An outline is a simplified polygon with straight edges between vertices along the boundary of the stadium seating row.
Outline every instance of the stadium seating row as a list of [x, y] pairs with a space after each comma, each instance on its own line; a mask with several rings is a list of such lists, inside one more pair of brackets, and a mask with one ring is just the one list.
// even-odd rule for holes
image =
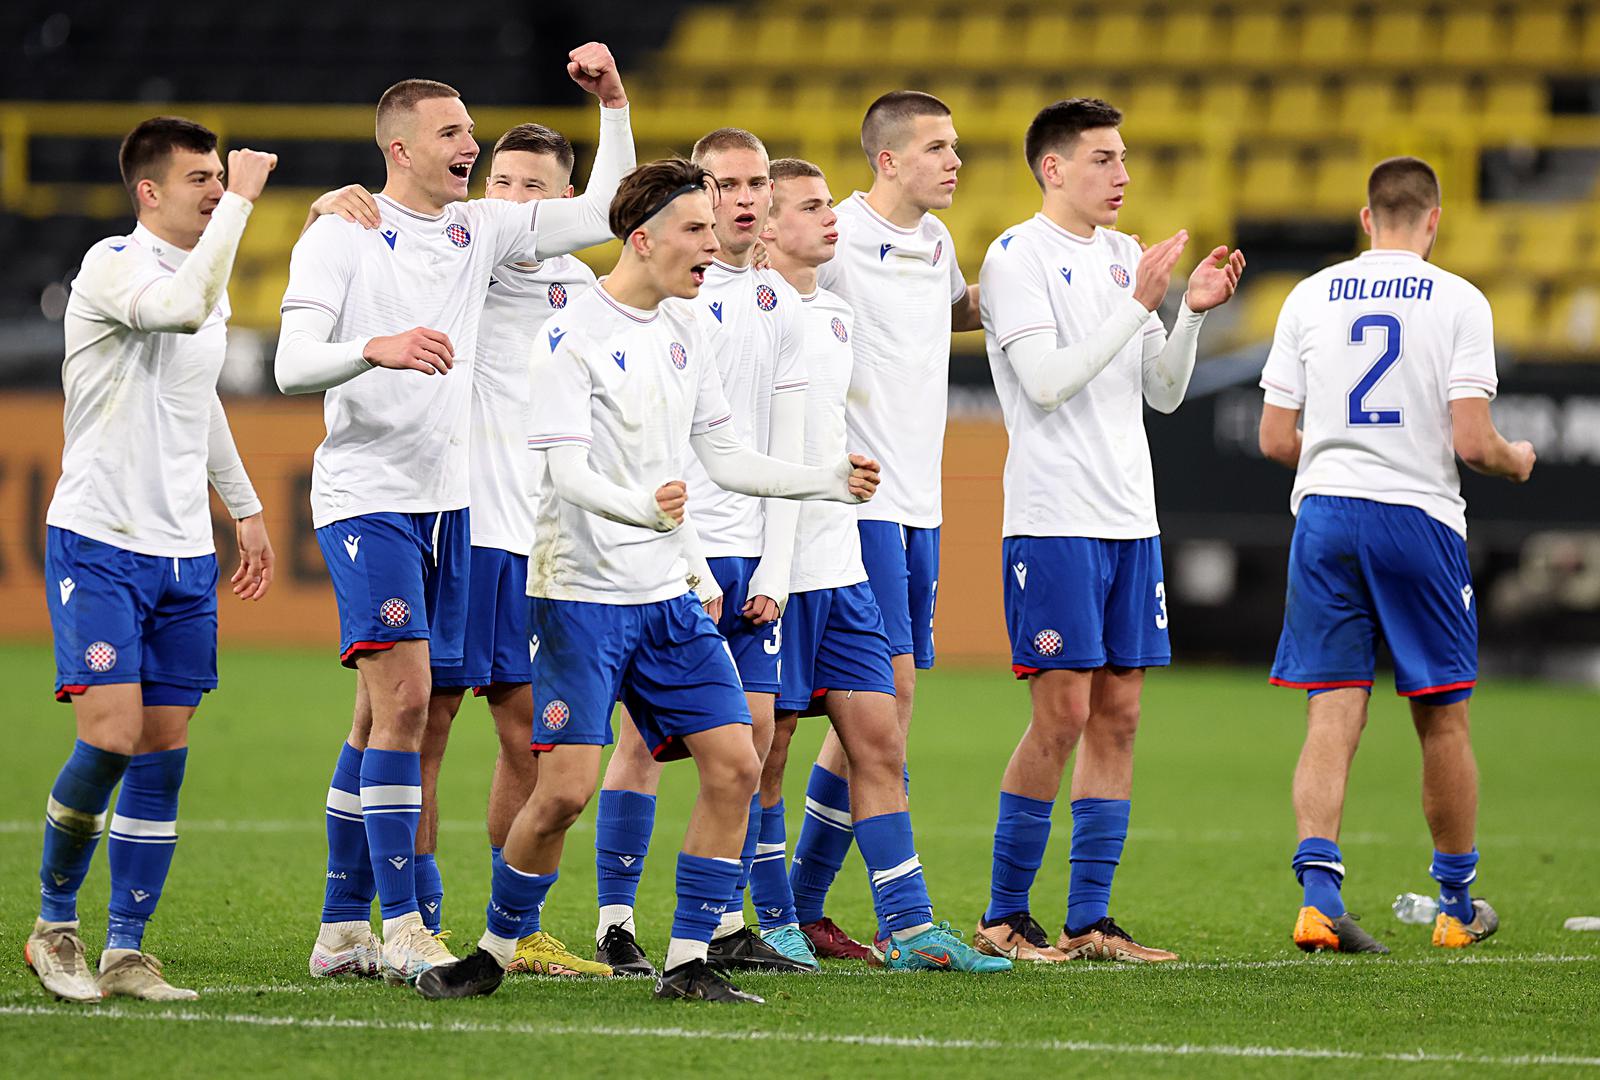
[[952, 66], [984, 70], [1058, 70], [1074, 57], [1092, 57], [1094, 63], [1119, 66], [1151, 63], [1212, 71], [1220, 64], [1263, 71], [1340, 70], [1359, 65], [1413, 72], [1418, 55], [1429, 55], [1430, 65], [1500, 71], [1512, 68], [1540, 71], [1600, 64], [1600, 6], [1593, 3], [1309, 5], [1288, 1], [1217, 6], [1177, 3], [1078, 8], [1042, 3], [1005, 8], [935, 7], [913, 1], [862, 4], [835, 0], [822, 20], [817, 9], [792, 3], [694, 8], [680, 19], [666, 51], [674, 63], [721, 71], [745, 70], [752, 50], [768, 72]]

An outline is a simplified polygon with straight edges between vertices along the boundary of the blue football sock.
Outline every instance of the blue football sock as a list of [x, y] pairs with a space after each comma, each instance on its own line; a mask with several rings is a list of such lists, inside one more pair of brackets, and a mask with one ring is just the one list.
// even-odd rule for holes
[[758, 795], [752, 795], [750, 803], [745, 838], [741, 853], [741, 872], [734, 892], [730, 898], [729, 912], [738, 912], [742, 918], [745, 894], [748, 888], [758, 847], [762, 822], [762, 810]]
[[372, 903], [376, 890], [361, 807], [361, 771], [363, 752], [346, 743], [342, 744], [326, 800], [327, 867], [322, 921], [328, 923], [370, 920]]
[[1030, 891], [1043, 859], [1051, 828], [1053, 800], [1039, 800], [1002, 791], [999, 797], [999, 810], [994, 838], [990, 901], [984, 918], [989, 921], [1030, 910]]
[[920, 861], [917, 857], [909, 812], [901, 811], [859, 820], [855, 825], [856, 840], [870, 873], [880, 926], [891, 934], [932, 921], [932, 907]]
[[530, 917], [536, 917], [550, 889], [558, 879], [558, 872], [542, 875], [523, 873], [501, 860], [496, 862], [493, 873], [491, 897], [487, 909], [487, 928], [489, 933], [501, 938], [516, 940], [526, 935], [525, 925]]
[[1477, 877], [1478, 852], [1475, 848], [1467, 853], [1452, 854], [1435, 851], [1429, 870], [1430, 875], [1440, 884], [1440, 910], [1464, 923], [1471, 923], [1476, 916], [1469, 888], [1470, 883]]
[[813, 765], [807, 787], [805, 812], [790, 871], [790, 882], [798, 921], [803, 924], [815, 922], [823, 917], [826, 895], [839, 871], [854, 839], [847, 781], [819, 765]]
[[786, 863], [787, 850], [784, 800], [780, 799], [774, 806], [763, 808], [759, 841], [750, 880], [751, 898], [756, 909], [760, 928], [764, 931], [797, 922], [794, 897], [790, 889]]
[[425, 926], [433, 933], [440, 932], [442, 921], [442, 901], [444, 889], [435, 854], [417, 854], [414, 861], [416, 898]]
[[1130, 800], [1090, 798], [1082, 798], [1071, 801], [1073, 824], [1070, 855], [1071, 866], [1066, 927], [1072, 932], [1086, 929], [1108, 915], [1112, 882], [1127, 836], [1131, 806]]
[[108, 850], [111, 886], [107, 948], [140, 950], [146, 925], [159, 901], [177, 845], [176, 824], [180, 791], [185, 772], [187, 748], [134, 755], [127, 766], [109, 830]]
[[609, 905], [634, 906], [645, 859], [653, 831], [656, 807], [655, 796], [624, 790], [602, 790], [599, 795], [596, 825], [595, 848], [598, 904], [603, 907]]
[[740, 860], [695, 856], [679, 852], [676, 871], [676, 904], [671, 931], [672, 939], [709, 943], [734, 892], [741, 872]]
[[48, 800], [40, 874], [41, 890], [40, 918], [54, 922], [76, 922], [76, 899], [104, 826], [111, 794], [129, 764], [130, 757], [105, 751], [78, 740], [54, 783]]
[[[525, 937], [541, 930], [540, 914], [542, 910], [542, 904], [524, 918], [519, 937]], [[503, 863], [503, 848], [490, 845], [492, 875]]]
[[1298, 880], [1303, 888], [1303, 906], [1314, 907], [1330, 918], [1337, 918], [1346, 912], [1340, 891], [1344, 872], [1341, 853], [1337, 844], [1329, 839], [1313, 837], [1301, 841], [1296, 850], [1292, 865]]
[[415, 874], [412, 868], [417, 826], [421, 810], [420, 753], [369, 748], [363, 753], [361, 767], [361, 801], [371, 863], [383, 918], [388, 920], [418, 911]]

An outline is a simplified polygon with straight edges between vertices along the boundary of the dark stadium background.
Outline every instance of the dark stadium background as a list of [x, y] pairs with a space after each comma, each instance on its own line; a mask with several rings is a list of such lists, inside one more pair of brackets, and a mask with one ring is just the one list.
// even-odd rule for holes
[[[1151, 238], [1184, 224], [1202, 244], [1237, 243], [1251, 259], [1241, 296], [1208, 321], [1191, 399], [1174, 417], [1149, 416], [1178, 653], [1267, 666], [1281, 613], [1290, 477], [1254, 452], [1258, 373], [1280, 299], [1296, 278], [1356, 251], [1365, 168], [1388, 153], [1419, 152], [1441, 169], [1446, 209], [1437, 261], [1483, 286], [1495, 307], [1502, 382], [1495, 415], [1509, 436], [1532, 438], [1541, 460], [1526, 488], [1465, 476], [1486, 668], [1600, 680], [1600, 2], [1150, 2], [1111, 6], [1021, 0], [973, 9], [941, 0], [548, 3], [292, 0], [260, 5], [22, 1], [0, 9], [0, 417], [11, 436], [0, 456], [0, 636], [42, 639], [46, 629], [37, 560], [59, 438], [60, 312], [79, 257], [93, 241], [131, 225], [114, 166], [119, 135], [142, 116], [176, 111], [215, 126], [228, 143], [278, 151], [283, 161], [252, 221], [234, 279], [235, 333], [225, 384], [248, 465], [276, 485], [269, 506], [285, 577], [266, 629], [224, 621], [224, 636], [319, 641], [331, 608], [304, 521], [302, 476], [318, 434], [315, 402], [278, 400], [269, 367], [288, 248], [314, 193], [350, 181], [381, 185], [381, 160], [370, 138], [370, 105], [401, 76], [437, 77], [458, 87], [480, 124], [480, 188], [493, 136], [523, 118], [563, 127], [580, 147], [580, 185], [594, 133], [591, 107], [564, 75], [565, 50], [591, 38], [613, 46], [632, 97], [641, 158], [687, 149], [697, 134], [726, 122], [752, 128], [779, 154], [802, 153], [826, 166], [837, 197], [868, 181], [852, 135], [866, 100], [897, 85], [931, 89], [952, 103], [966, 161], [950, 222], [970, 280], [990, 238], [1037, 207], [1020, 155], [1020, 133], [1037, 105], [1073, 93], [1104, 94], [1127, 109], [1132, 183], [1124, 225]], [[947, 660], [993, 659], [1006, 651], [999, 619], [998, 466], [1003, 444], [979, 334], [955, 339], [940, 632]]]

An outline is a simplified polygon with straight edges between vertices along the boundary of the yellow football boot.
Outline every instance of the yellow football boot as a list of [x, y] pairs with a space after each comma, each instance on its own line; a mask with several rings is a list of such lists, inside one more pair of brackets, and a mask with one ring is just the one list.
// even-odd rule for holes
[[1463, 948], [1482, 941], [1496, 932], [1498, 928], [1498, 916], [1492, 907], [1483, 899], [1473, 899], [1474, 917], [1472, 922], [1466, 923], [1441, 911], [1436, 918], [1432, 938], [1432, 945], [1448, 948]]
[[613, 974], [610, 966], [579, 957], [567, 950], [565, 945], [546, 932], [539, 931], [520, 939], [513, 959], [506, 971], [555, 976], [577, 976], [608, 977]]

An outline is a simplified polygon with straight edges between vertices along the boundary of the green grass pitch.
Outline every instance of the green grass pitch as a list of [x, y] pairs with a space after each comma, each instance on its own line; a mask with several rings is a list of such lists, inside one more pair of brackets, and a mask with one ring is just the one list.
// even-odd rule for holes
[[[1153, 674], [1148, 683], [1130, 839], [1114, 892], [1113, 913], [1141, 939], [1177, 950], [1185, 962], [1163, 970], [1083, 963], [998, 976], [895, 975], [831, 964], [820, 977], [747, 977], [738, 982], [768, 997], [766, 1008], [715, 1008], [654, 1002], [645, 982], [512, 978], [492, 999], [428, 1004], [403, 987], [310, 980], [305, 967], [321, 901], [323, 793], [348, 715], [351, 677], [320, 653], [230, 651], [223, 656], [223, 689], [204, 705], [194, 732], [175, 868], [147, 942], [175, 983], [201, 989], [201, 1001], [184, 1007], [122, 1002], [86, 1008], [51, 1003], [22, 964], [22, 943], [35, 912], [42, 804], [72, 737], [70, 711], [49, 701], [49, 649], [10, 645], [0, 650], [0, 673], [12, 691], [0, 781], [0, 918], [8, 960], [0, 973], [0, 1076], [460, 1076], [516, 1073], [830, 1077], [1111, 1073], [1138, 1075], [1543, 1075], [1600, 1071], [1600, 935], [1563, 931], [1565, 916], [1600, 913], [1600, 699], [1592, 692], [1489, 679], [1473, 702], [1482, 789], [1480, 891], [1499, 907], [1504, 929], [1481, 948], [1447, 956], [1387, 910], [1396, 892], [1427, 889], [1428, 837], [1420, 815], [1418, 752], [1402, 701], [1380, 692], [1355, 769], [1343, 836], [1347, 902], [1394, 952], [1390, 958], [1302, 957], [1288, 939], [1299, 898], [1288, 865], [1295, 839], [1287, 792], [1301, 734], [1300, 695], [1266, 687], [1263, 671], [1183, 668]], [[939, 915], [968, 933], [986, 898], [997, 781], [1026, 715], [1026, 692], [1003, 672], [938, 670], [923, 677], [910, 754], [917, 839]], [[482, 817], [493, 744], [485, 707], [472, 701], [458, 720], [443, 779], [440, 863], [446, 883], [446, 921], [461, 952], [482, 932], [489, 868]], [[672, 865], [693, 787], [692, 766], [669, 769], [640, 902], [641, 938], [659, 962], [670, 918]], [[544, 925], [571, 944], [587, 943], [593, 923], [592, 808], [573, 833]], [[1032, 901], [1047, 928], [1064, 917], [1069, 817], [1064, 806]], [[858, 935], [870, 930], [870, 906], [859, 857], [850, 855], [829, 912]], [[103, 942], [107, 875], [102, 851], [80, 900], [90, 950]], [[820, 723], [808, 722], [796, 742], [789, 794], [791, 844]]]

